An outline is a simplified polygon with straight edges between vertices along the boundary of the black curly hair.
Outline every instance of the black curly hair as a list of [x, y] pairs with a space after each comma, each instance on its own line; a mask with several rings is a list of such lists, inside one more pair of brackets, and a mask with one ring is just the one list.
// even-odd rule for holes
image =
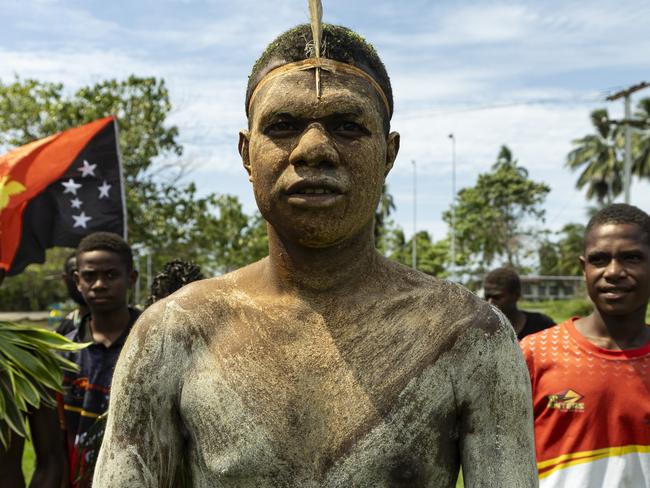
[[180, 259], [175, 259], [165, 264], [162, 271], [155, 276], [152, 282], [150, 294], [146, 305], [149, 306], [159, 300], [173, 293], [182, 287], [191, 282], [203, 279], [204, 277], [199, 266], [189, 261], [185, 261]]
[[609, 224], [631, 224], [638, 225], [645, 236], [646, 243], [650, 245], [650, 216], [639, 208], [628, 204], [620, 203], [608, 206], [598, 211], [589, 221], [585, 229], [584, 240], [586, 241], [589, 234], [594, 227]]
[[[393, 110], [393, 99], [391, 83], [385, 67], [374, 47], [358, 34], [346, 27], [328, 24], [323, 24], [322, 45], [322, 55], [327, 58], [352, 65], [364, 71], [375, 79], [384, 92], [389, 104], [389, 113], [385, 114], [384, 129], [388, 133]], [[247, 116], [252, 93], [262, 78], [271, 70], [288, 63], [304, 60], [310, 56], [310, 45], [312, 41], [311, 25], [301, 24], [283, 33], [270, 43], [254, 65], [248, 80], [245, 102]]]
[[100, 250], [109, 251], [119, 255], [126, 267], [127, 272], [131, 272], [134, 267], [133, 256], [131, 248], [122, 237], [117, 234], [109, 232], [95, 232], [84, 237], [79, 244], [76, 251], [77, 261], [83, 253], [93, 251]]
[[521, 282], [518, 274], [514, 269], [506, 267], [501, 267], [493, 270], [486, 275], [484, 279], [484, 285], [488, 284], [496, 286], [500, 289], [505, 289], [510, 293], [521, 294]]

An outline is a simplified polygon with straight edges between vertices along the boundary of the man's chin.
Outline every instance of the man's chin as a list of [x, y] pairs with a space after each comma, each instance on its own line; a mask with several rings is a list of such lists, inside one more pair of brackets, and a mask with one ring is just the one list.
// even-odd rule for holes
[[88, 304], [89, 309], [94, 313], [104, 313], [111, 312], [120, 308], [121, 308], [122, 304], [116, 303], [114, 301], [108, 300], [99, 299], [97, 300], [89, 301]]

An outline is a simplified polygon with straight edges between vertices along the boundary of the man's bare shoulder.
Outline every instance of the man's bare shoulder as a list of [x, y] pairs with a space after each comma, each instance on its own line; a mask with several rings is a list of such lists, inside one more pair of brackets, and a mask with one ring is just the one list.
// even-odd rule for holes
[[437, 278], [395, 263], [388, 263], [386, 272], [390, 278], [384, 281], [391, 284], [388, 291], [392, 298], [386, 302], [386, 306], [395, 313], [401, 310], [410, 310], [420, 318], [419, 323], [436, 329], [441, 327], [450, 331], [460, 331], [468, 328], [477, 330], [483, 333], [494, 334], [508, 325], [499, 312], [482, 299], [460, 284]]
[[207, 341], [209, 336], [218, 332], [223, 325], [229, 322], [234, 313], [250, 301], [249, 296], [240, 285], [242, 274], [243, 269], [217, 277], [193, 282], [185, 286], [174, 293], [156, 302], [145, 310], [135, 325], [131, 335], [135, 338], [147, 337], [149, 341], [162, 341], [165, 337], [171, 338], [173, 342], [190, 339], [197, 337], [202, 337]]

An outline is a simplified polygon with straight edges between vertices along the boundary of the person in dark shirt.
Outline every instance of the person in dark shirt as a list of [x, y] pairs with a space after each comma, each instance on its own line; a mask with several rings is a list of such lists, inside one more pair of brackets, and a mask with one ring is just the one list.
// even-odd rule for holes
[[76, 251], [68, 256], [65, 262], [62, 277], [67, 289], [69, 298], [79, 306], [67, 315], [61, 322], [55, 331], [61, 335], [65, 335], [79, 327], [82, 319], [89, 311], [83, 297], [77, 288], [76, 283], [74, 278], [74, 274], [77, 270], [77, 266]]
[[65, 337], [75, 342], [91, 344], [78, 353], [65, 353], [66, 357], [79, 366], [79, 372], [64, 372], [63, 394], [59, 396], [59, 409], [67, 447], [69, 480], [72, 488], [83, 488], [91, 486], [95, 459], [101, 444], [105, 422], [103, 416], [108, 408], [110, 389], [115, 364], [130, 331], [140, 312], [127, 306], [127, 295], [137, 276], [133, 266], [132, 251], [126, 242], [115, 233], [98, 232], [85, 237], [80, 243], [77, 250], [78, 268], [74, 275], [77, 287], [91, 312], [82, 319], [78, 328], [71, 330]]
[[550, 327], [555, 324], [554, 320], [543, 314], [535, 312], [530, 312], [518, 309], [517, 303], [521, 296], [521, 285], [519, 276], [513, 269], [502, 267], [494, 270], [487, 274], [484, 280], [484, 297], [488, 302], [501, 310], [509, 320], [513, 327], [519, 341], [526, 336], [540, 331]]

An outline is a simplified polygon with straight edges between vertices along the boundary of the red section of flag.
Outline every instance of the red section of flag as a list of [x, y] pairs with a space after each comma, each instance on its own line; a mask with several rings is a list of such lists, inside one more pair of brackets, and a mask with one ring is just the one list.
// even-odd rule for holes
[[71, 129], [20, 147], [0, 157], [0, 268], [8, 271], [21, 241], [23, 214], [28, 203], [52, 183], [61, 177], [92, 138], [115, 119], [110, 116], [76, 128]]

